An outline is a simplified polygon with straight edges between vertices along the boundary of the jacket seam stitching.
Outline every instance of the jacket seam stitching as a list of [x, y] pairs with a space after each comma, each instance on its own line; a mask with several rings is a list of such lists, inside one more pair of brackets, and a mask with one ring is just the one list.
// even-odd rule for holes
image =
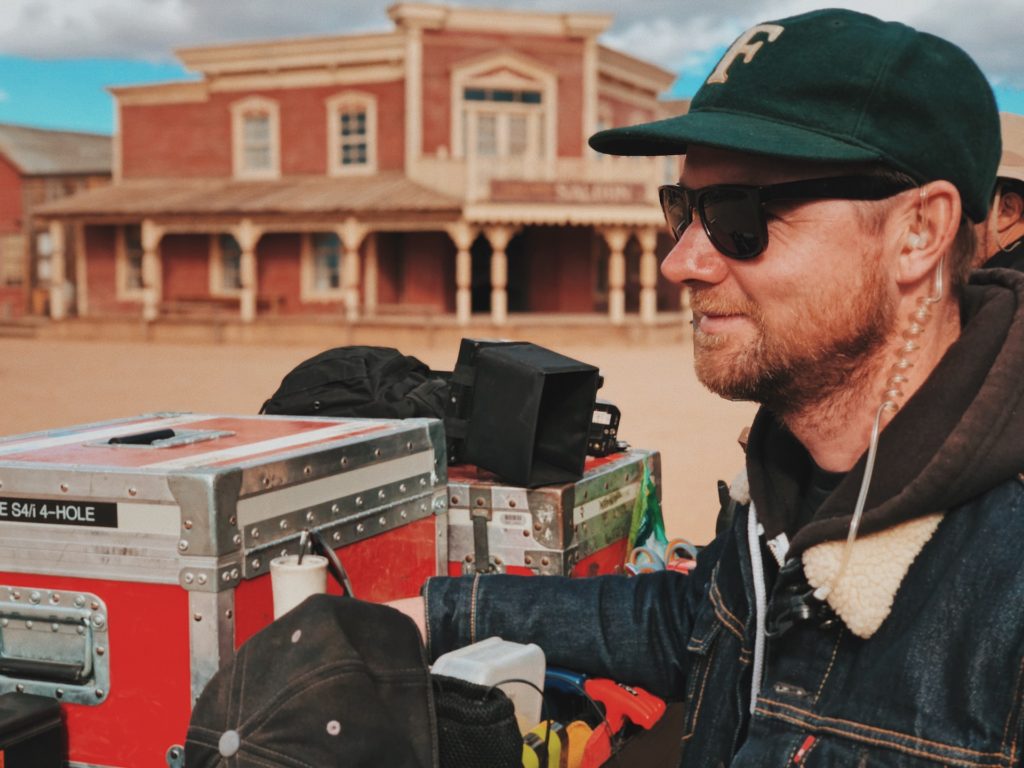
[[[933, 760], [937, 758], [948, 764], [954, 763], [963, 768], [992, 768], [994, 764], [990, 762], [979, 762], [943, 755], [938, 755], [934, 752], [918, 749], [898, 742], [884, 740], [850, 732], [834, 726], [820, 725], [813, 725], [814, 730], [835, 735], [855, 741], [888, 748], [916, 756]], [[810, 725], [800, 718], [766, 710], [758, 705], [756, 712], [765, 716], [775, 718], [794, 725], [806, 727]], [[1001, 757], [996, 765], [1003, 764]]]
[[717, 582], [712, 584], [712, 595], [716, 603], [737, 628], [742, 629], [743, 623], [730, 611], [726, 605], [720, 589]]
[[820, 699], [826, 683], [830, 676], [835, 664], [845, 628], [841, 626], [834, 646], [830, 660], [820, 684], [815, 694], [814, 701], [816, 705]]
[[794, 764], [793, 762], [800, 747], [800, 743], [796, 742], [786, 756], [785, 760], [783, 765], [790, 766]]
[[[1019, 710], [1021, 698], [1021, 687], [1022, 675], [1024, 675], [1024, 658], [1022, 658], [1021, 663], [1018, 668], [1018, 675], [1010, 712], [1009, 712], [1004, 726], [1003, 745], [1004, 753], [1009, 737], [1011, 724], [1015, 710]], [[1010, 746], [1009, 759], [1012, 760], [1016, 753], [1018, 736], [1015, 732]], [[1019, 727], [1017, 730], [1019, 734]]]
[[742, 642], [742, 624], [728, 609], [722, 601], [721, 594], [718, 588], [717, 584], [712, 584], [709, 596], [715, 609], [715, 613], [726, 628]]
[[816, 739], [804, 754], [800, 764], [804, 764], [812, 752], [817, 748], [820, 743], [821, 739]]
[[737, 628], [737, 630], [741, 635], [744, 625], [744, 623], [732, 612], [729, 609], [725, 603], [723, 596], [717, 582], [714, 585], [714, 591], [716, 599], [722, 610], [731, 620], [733, 625]]
[[[1001, 760], [1005, 755], [1001, 752], [984, 752], [956, 746], [918, 737], [903, 733], [840, 718], [828, 717], [791, 705], [776, 700], [761, 698], [764, 703], [781, 708], [791, 710], [796, 713], [807, 716], [820, 724], [832, 723], [851, 726], [854, 728], [902, 739], [934, 747], [940, 750], [946, 750], [975, 756], [979, 758], [993, 758]], [[768, 715], [774, 714], [781, 717], [781, 713], [773, 713], [758, 706], [762, 713]], [[825, 727], [824, 724], [816, 727]]]
[[[807, 750], [802, 754], [800, 763], [795, 763], [796, 756], [802, 746], [802, 742], [794, 745], [785, 762], [785, 765], [801, 765], [818, 745], [820, 739], [815, 738], [815, 740]], [[807, 734], [805, 735], [813, 736], [813, 734]]]
[[711, 669], [717, 649], [717, 644], [713, 649], [707, 660], [701, 682], [699, 693], [692, 713], [691, 726], [688, 732], [691, 736], [696, 732], [697, 724], [702, 706], [703, 696], [707, 686], [707, 682], [710, 677]]

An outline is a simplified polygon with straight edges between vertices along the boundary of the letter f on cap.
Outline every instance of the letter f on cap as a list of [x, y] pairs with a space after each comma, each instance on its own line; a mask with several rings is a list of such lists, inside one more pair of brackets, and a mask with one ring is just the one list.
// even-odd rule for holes
[[761, 40], [754, 42], [753, 38], [760, 33], [765, 33], [768, 43], [773, 42], [781, 35], [784, 30], [782, 26], [771, 24], [759, 24], [746, 31], [741, 37], [736, 40], [719, 62], [715, 69], [706, 81], [707, 84], [724, 83], [728, 80], [728, 70], [739, 56], [743, 55], [743, 63], [750, 63], [755, 55], [761, 48], [765, 41]]

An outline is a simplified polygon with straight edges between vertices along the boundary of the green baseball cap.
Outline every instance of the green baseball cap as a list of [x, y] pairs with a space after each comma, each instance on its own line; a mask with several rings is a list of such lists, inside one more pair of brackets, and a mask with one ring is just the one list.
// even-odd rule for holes
[[590, 146], [603, 153], [623, 155], [684, 155], [690, 143], [779, 157], [818, 161], [876, 161], [910, 175], [920, 183], [944, 178], [959, 188], [965, 213], [976, 222], [986, 218], [1000, 157], [1000, 119], [991, 87], [974, 61], [960, 48], [939, 37], [853, 11], [825, 9], [758, 25], [739, 36], [695, 95], [686, 114], [649, 123], [601, 131], [590, 138]]

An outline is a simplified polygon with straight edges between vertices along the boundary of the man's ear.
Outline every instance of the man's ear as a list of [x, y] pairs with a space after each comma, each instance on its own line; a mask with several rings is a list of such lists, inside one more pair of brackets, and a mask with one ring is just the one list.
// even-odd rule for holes
[[899, 250], [897, 280], [901, 285], [909, 286], [933, 275], [936, 267], [949, 251], [958, 230], [962, 212], [959, 192], [949, 181], [939, 180], [922, 186], [914, 193], [905, 193], [898, 209], [890, 221], [897, 227], [897, 241]]
[[1000, 233], [1005, 231], [1019, 222], [1024, 215], [1024, 199], [1019, 192], [1008, 189], [1004, 189], [1000, 197], [999, 209], [997, 214], [996, 229]]

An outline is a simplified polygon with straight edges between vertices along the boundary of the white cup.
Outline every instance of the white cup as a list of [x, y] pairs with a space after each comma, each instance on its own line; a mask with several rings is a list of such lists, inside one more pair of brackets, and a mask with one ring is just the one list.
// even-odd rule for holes
[[307, 554], [303, 556], [301, 564], [297, 555], [288, 555], [271, 559], [270, 566], [273, 599], [274, 619], [278, 618], [302, 602], [311, 595], [326, 592], [327, 559], [323, 556]]

